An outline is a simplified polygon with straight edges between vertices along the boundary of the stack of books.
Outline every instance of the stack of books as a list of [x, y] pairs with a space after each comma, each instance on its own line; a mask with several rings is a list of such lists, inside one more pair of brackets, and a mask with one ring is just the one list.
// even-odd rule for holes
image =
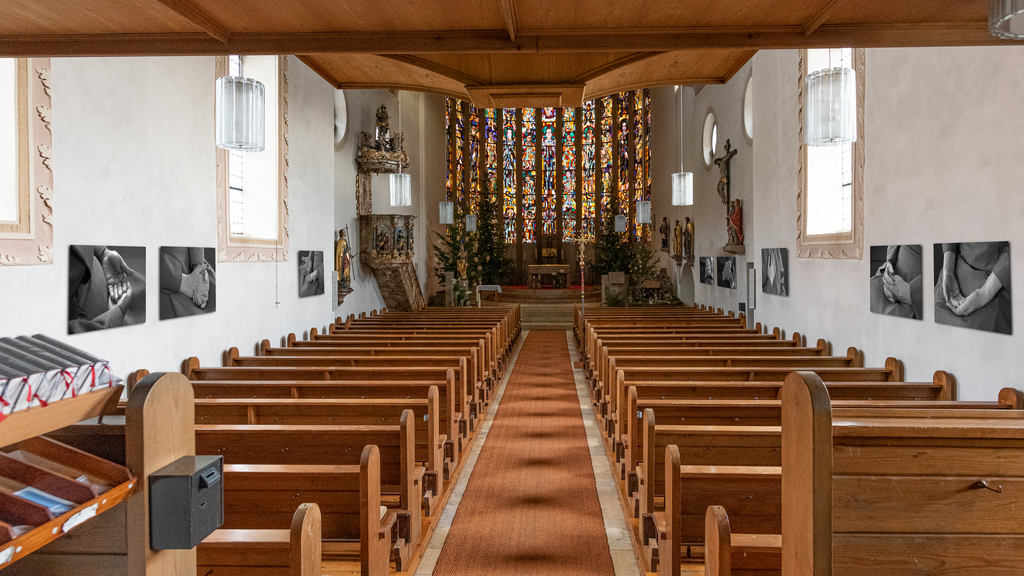
[[52, 402], [86, 393], [96, 389], [120, 384], [120, 380], [112, 375], [108, 362], [89, 353], [44, 335], [38, 334], [34, 336], [21, 336], [14, 338], [0, 338], [0, 416], [35, 406], [45, 406]]

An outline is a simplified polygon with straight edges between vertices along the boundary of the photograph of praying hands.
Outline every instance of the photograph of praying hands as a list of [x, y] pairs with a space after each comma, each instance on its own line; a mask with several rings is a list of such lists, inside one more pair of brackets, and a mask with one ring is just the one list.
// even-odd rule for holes
[[299, 272], [299, 297], [305, 297], [324, 294], [324, 268], [323, 251], [318, 251], [298, 250]]
[[1010, 247], [1009, 242], [976, 242], [972, 243], [947, 243], [934, 245], [935, 271], [935, 319], [937, 323], [1007, 334], [1012, 334]]
[[160, 320], [210, 313], [216, 310], [216, 289], [215, 252], [214, 248], [191, 247], [160, 247]]
[[68, 333], [72, 334], [144, 323], [146, 318], [145, 291], [145, 247], [71, 245], [69, 265], [69, 294]]
[[921, 320], [923, 316], [922, 293], [922, 245], [890, 245], [888, 246], [871, 246], [870, 251], [871, 262], [870, 291], [870, 310], [875, 313]]

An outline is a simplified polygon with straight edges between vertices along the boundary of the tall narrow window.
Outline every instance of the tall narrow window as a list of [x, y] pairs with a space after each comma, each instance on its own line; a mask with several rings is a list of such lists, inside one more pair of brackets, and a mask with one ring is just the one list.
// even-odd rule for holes
[[[633, 150], [633, 166], [634, 200], [633, 205], [635, 214], [636, 203], [647, 199], [645, 192], [646, 186], [644, 159], [645, 141], [645, 133], [643, 91], [637, 91], [632, 94], [633, 106], [633, 135], [634, 139]], [[644, 223], [635, 218], [635, 239], [643, 240], [643, 224], [651, 224], [648, 222]]]
[[536, 108], [525, 108], [521, 110], [523, 115], [522, 128], [522, 141], [523, 165], [522, 176], [523, 180], [522, 187], [523, 243], [535, 243], [536, 211], [536, 192], [537, 170], [536, 162], [537, 148], [537, 131]]
[[556, 108], [542, 108], [542, 157], [543, 167], [542, 210], [542, 234], [555, 234], [557, 230], [556, 213], [557, 145], [556, 135], [557, 113]]
[[217, 149], [218, 177], [218, 260], [272, 261], [288, 259], [288, 243], [287, 212], [284, 207], [287, 196], [287, 140], [285, 134], [287, 126], [283, 121], [287, 105], [287, 89], [284, 56], [230, 56], [217, 58], [217, 76], [228, 75], [243, 76], [261, 81], [265, 88], [265, 149], [260, 152], [242, 152]]
[[863, 254], [863, 198], [862, 194], [864, 133], [863, 128], [864, 51], [847, 48], [806, 50], [802, 52], [800, 83], [800, 109], [803, 110], [803, 86], [808, 73], [827, 68], [846, 67], [854, 69], [857, 75], [858, 138], [856, 142], [830, 146], [808, 146], [802, 142], [804, 120], [802, 112], [800, 119], [800, 164], [803, 168], [800, 177], [801, 193], [798, 209], [801, 228], [798, 240], [798, 256], [808, 258], [842, 258], [861, 259]]
[[585, 242], [594, 242], [594, 221], [596, 213], [596, 164], [595, 160], [596, 154], [596, 105], [594, 101], [584, 102], [583, 110], [582, 157], [582, 192], [581, 196], [582, 208], [582, 232]]
[[[630, 194], [630, 174], [631, 170], [629, 136], [631, 99], [627, 93], [621, 93], [618, 98], [618, 116], [617, 120], [618, 128], [618, 195], [617, 199], [618, 207], [617, 214], [631, 215]], [[626, 238], [636, 238], [627, 227]]]
[[467, 213], [476, 214], [479, 200], [480, 188], [479, 176], [480, 172], [479, 168], [480, 156], [480, 137], [479, 114], [477, 108], [471, 106], [469, 116], [469, 132], [468, 137], [469, 159], [469, 171], [470, 179], [468, 192]]
[[495, 109], [484, 109], [484, 135], [486, 162], [485, 169], [486, 189], [482, 190], [484, 194], [491, 195], [495, 194], [495, 187], [499, 185], [497, 178], [497, 172], [500, 161], [497, 148], [498, 136], [498, 129]]
[[455, 199], [461, 205], [465, 199], [464, 158], [464, 122], [462, 112], [462, 103], [457, 102], [456, 110], [458, 113], [455, 119], [454, 137], [455, 147], [455, 158], [454, 165], [456, 177], [454, 178], [455, 192]]
[[19, 109], [25, 106], [19, 106], [19, 60], [11, 58], [0, 58], [0, 223], [11, 224], [19, 222], [20, 210], [20, 138], [20, 116]]
[[562, 188], [563, 242], [576, 242], [576, 231], [577, 210], [576, 193], [576, 108], [563, 108], [562, 113]]
[[601, 197], [601, 218], [605, 219], [610, 212], [612, 204], [612, 198], [615, 193], [615, 175], [613, 171], [614, 161], [613, 156], [614, 152], [613, 129], [614, 120], [613, 115], [612, 96], [602, 99], [601, 134], [601, 146], [600, 157], [602, 182]]
[[516, 109], [504, 109], [502, 114], [503, 134], [503, 152], [502, 156], [503, 174], [503, 199], [505, 238], [507, 243], [515, 243], [517, 239], [517, 181], [518, 173], [516, 167], [517, 140], [516, 135]]

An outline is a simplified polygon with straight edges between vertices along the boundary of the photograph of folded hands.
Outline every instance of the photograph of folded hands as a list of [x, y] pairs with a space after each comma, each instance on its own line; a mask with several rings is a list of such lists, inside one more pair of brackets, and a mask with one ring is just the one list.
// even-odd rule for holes
[[71, 245], [69, 264], [69, 293], [68, 333], [72, 334], [144, 323], [146, 319], [145, 277], [146, 269], [145, 247], [90, 245]]
[[216, 260], [214, 248], [190, 247], [160, 247], [160, 320], [209, 313], [216, 310], [216, 275], [215, 264]]
[[974, 242], [970, 243], [946, 243], [934, 245], [935, 270], [935, 320], [938, 323], [1006, 334], [1012, 334], [1010, 247], [1009, 242]]

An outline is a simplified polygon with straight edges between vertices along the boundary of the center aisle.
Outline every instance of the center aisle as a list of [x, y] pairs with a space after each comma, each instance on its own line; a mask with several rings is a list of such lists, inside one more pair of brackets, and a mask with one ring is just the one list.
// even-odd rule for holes
[[552, 331], [530, 331], [523, 345], [486, 439], [433, 572], [434, 576], [461, 575], [560, 575], [565, 574], [614, 575], [613, 568], [564, 330]]

